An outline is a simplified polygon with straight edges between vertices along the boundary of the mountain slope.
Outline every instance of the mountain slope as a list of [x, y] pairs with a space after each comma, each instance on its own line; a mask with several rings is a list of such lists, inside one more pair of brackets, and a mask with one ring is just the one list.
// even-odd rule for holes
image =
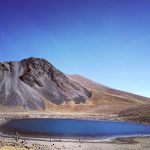
[[147, 97], [140, 96], [130, 93], [118, 90], [113, 89], [111, 88], [95, 82], [79, 75], [68, 75], [66, 76], [75, 82], [80, 84], [89, 90], [92, 91], [92, 95], [91, 102], [92, 103], [90, 108], [88, 109], [90, 113], [97, 114], [118, 114], [123, 111], [137, 107], [139, 108], [141, 105], [145, 105], [150, 104], [150, 98], [145, 98]]
[[74, 81], [75, 81], [75, 82], [80, 84], [86, 88], [92, 91], [93, 91], [97, 92], [96, 91], [105, 93], [112, 96], [116, 96], [129, 99], [138, 101], [142, 103], [143, 102], [149, 102], [150, 98], [145, 97], [134, 94], [127, 92], [114, 89], [104, 85], [98, 83], [84, 77], [79, 75], [67, 75], [67, 77]]
[[22, 106], [27, 109], [44, 109], [45, 107], [45, 101], [48, 101], [58, 105], [59, 104], [72, 100], [76, 103], [78, 103], [85, 102], [88, 97], [92, 97], [91, 96], [92, 93], [77, 83], [67, 78], [62, 72], [58, 70], [51, 64], [45, 60], [44, 59], [34, 58], [29, 58], [23, 60], [19, 62], [6, 62], [0, 63], [0, 104], [4, 106]]

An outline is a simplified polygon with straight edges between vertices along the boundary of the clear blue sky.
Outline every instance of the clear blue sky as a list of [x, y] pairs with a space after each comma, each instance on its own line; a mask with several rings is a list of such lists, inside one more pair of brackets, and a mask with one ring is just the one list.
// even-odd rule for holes
[[150, 97], [150, 0], [0, 0], [0, 61], [18, 60], [32, 56], [45, 58], [62, 71], [69, 74], [80, 74], [96, 81], [114, 88], [131, 92]]

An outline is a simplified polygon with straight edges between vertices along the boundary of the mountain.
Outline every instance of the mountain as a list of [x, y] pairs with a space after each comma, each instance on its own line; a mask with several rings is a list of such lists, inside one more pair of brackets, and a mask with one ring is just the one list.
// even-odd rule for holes
[[31, 57], [31, 58], [26, 59], [16, 62], [4, 62], [0, 63], [0, 105], [5, 106], [21, 106], [25, 108], [26, 109], [45, 109], [45, 104], [47, 101], [53, 103], [57, 105], [61, 104], [65, 102], [66, 103], [71, 100], [75, 102], [76, 103], [83, 103], [87, 100], [86, 99], [92, 96], [92, 93], [88, 90], [79, 84], [71, 80], [64, 75], [61, 71], [57, 70], [54, 66], [44, 59], [35, 58]]
[[[0, 63], [0, 110], [2, 111], [8, 109], [8, 111], [13, 110], [19, 111], [26, 110], [45, 110], [57, 112], [72, 113], [80, 113], [88, 115], [92, 115], [105, 116], [109, 117], [112, 115], [117, 115], [123, 117], [128, 117], [130, 111], [130, 118], [134, 118], [137, 111], [140, 118], [145, 118], [149, 116], [150, 104], [150, 98], [148, 98], [130, 93], [114, 89], [98, 83], [86, 78], [79, 75], [68, 75], [63, 73], [54, 67], [54, 66], [44, 59], [36, 58], [31, 57], [17, 62], [6, 62]], [[140, 112], [145, 112], [144, 114]]]

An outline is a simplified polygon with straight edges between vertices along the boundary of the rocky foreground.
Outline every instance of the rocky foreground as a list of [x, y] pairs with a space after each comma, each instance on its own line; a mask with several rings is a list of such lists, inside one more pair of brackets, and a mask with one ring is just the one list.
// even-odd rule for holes
[[23, 141], [25, 140], [20, 140], [16, 141], [12, 139], [0, 139], [0, 150], [149, 150], [150, 148], [150, 144], [149, 142], [150, 138], [146, 137], [148, 138], [130, 138], [118, 139], [110, 141], [94, 141], [96, 142], [84, 141], [84, 140], [79, 142], [73, 141], [59, 141], [55, 140], [50, 142], [42, 141], [33, 141], [29, 140]]

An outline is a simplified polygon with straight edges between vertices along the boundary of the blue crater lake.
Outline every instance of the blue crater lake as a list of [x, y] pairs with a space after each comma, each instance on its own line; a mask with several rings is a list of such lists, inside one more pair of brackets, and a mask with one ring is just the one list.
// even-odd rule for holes
[[11, 121], [6, 124], [6, 128], [9, 129], [13, 130], [14, 132], [25, 133], [39, 134], [44, 135], [55, 136], [59, 137], [61, 136], [65, 138], [66, 137], [71, 137], [75, 138], [77, 137], [98, 138], [102, 138], [115, 137], [120, 136], [118, 137], [125, 136], [130, 136], [135, 135], [133, 136], [144, 135], [150, 135], [150, 125], [139, 124], [126, 122], [115, 121], [95, 120], [86, 120], [66, 119], [23, 119], [21, 120], [15, 120]]

